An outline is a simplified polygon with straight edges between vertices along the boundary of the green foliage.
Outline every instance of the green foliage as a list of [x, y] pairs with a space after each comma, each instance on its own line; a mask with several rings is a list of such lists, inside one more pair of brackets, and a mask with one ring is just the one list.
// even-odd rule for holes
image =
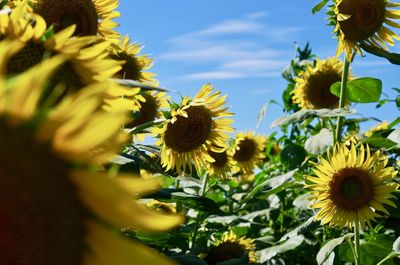
[[314, 14], [320, 11], [329, 1], [330, 0], [323, 0], [320, 2], [312, 8], [312, 13]]
[[[347, 83], [346, 99], [352, 102], [359, 103], [365, 103], [378, 102], [380, 98], [382, 91], [382, 84], [381, 80], [375, 78], [367, 77], [363, 77], [365, 78], [360, 78], [352, 80]], [[340, 92], [341, 86], [340, 82], [335, 82], [331, 87], [331, 92], [336, 96], [340, 97]]]

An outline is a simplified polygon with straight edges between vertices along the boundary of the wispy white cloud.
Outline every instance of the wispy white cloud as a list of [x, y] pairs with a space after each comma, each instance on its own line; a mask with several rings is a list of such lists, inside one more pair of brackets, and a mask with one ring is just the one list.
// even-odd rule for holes
[[214, 80], [231, 79], [248, 78], [271, 77], [281, 76], [281, 71], [273, 71], [263, 72], [257, 71], [259, 72], [232, 70], [216, 70], [214, 71], [210, 71], [194, 73], [185, 75], [181, 77], [182, 79], [191, 80]]
[[208, 68], [207, 70], [182, 75], [181, 78], [193, 80], [202, 79], [207, 79], [211, 80], [220, 79], [227, 79], [255, 77], [279, 76], [288, 61], [287, 54], [289, 54], [276, 44], [289, 38], [293, 38], [293, 34], [299, 32], [303, 29], [299, 27], [267, 27], [265, 22], [261, 20], [269, 15], [263, 12], [251, 13], [237, 19], [226, 20], [201, 30], [186, 34], [170, 39], [171, 49], [159, 56], [159, 60], [165, 60], [185, 63]]
[[213, 62], [211, 63], [220, 62], [229, 62], [238, 60], [262, 58], [273, 58], [278, 56], [282, 54], [280, 50], [265, 48], [260, 50], [255, 47], [250, 47], [245, 43], [238, 43], [234, 44], [215, 44], [201, 45], [201, 47], [194, 46], [191, 50], [186, 49], [171, 51], [163, 54], [158, 58], [178, 61], [195, 62]]

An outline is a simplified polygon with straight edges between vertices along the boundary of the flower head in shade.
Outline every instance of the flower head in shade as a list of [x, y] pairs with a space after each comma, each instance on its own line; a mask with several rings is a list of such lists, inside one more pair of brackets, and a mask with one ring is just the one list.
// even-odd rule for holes
[[237, 133], [233, 142], [232, 146], [229, 151], [235, 164], [235, 171], [237, 172], [241, 171], [242, 173], [247, 174], [252, 173], [254, 169], [265, 157], [265, 153], [264, 153], [266, 142], [266, 138], [260, 135], [256, 135], [253, 131], [246, 133], [242, 132]]
[[140, 51], [142, 50], [142, 46], [137, 43], [132, 43], [128, 36], [123, 37], [116, 43], [112, 44], [109, 50], [110, 54], [109, 57], [115, 60], [119, 61], [123, 61], [121, 70], [114, 75], [114, 77], [122, 79], [129, 79], [141, 82], [155, 82], [154, 78], [155, 74], [151, 72], [146, 71], [153, 65], [153, 60], [146, 55], [139, 55]]
[[220, 240], [215, 242], [208, 252], [204, 259], [209, 265], [214, 265], [218, 263], [232, 259], [241, 259], [246, 253], [248, 256], [249, 263], [256, 263], [258, 259], [257, 255], [255, 251], [255, 245], [254, 240], [244, 237], [239, 237], [233, 232], [231, 231], [224, 234]]
[[299, 104], [302, 109], [317, 109], [328, 108], [330, 109], [337, 108], [339, 104], [339, 98], [331, 93], [330, 88], [331, 85], [341, 80], [343, 62], [336, 58], [329, 58], [325, 60], [317, 59], [315, 66], [309, 65], [302, 71], [296, 79], [296, 85], [293, 91], [293, 102]]
[[234, 169], [234, 162], [231, 157], [228, 153], [228, 149], [221, 152], [216, 152], [209, 150], [208, 153], [212, 158], [213, 160], [212, 162], [208, 162], [207, 167], [207, 172], [209, 175], [218, 177], [219, 179], [226, 180], [230, 178]]

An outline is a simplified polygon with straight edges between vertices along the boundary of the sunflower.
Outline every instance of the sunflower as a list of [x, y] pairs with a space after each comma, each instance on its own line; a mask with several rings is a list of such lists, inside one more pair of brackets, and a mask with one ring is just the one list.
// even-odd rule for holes
[[367, 137], [371, 137], [375, 132], [377, 132], [388, 129], [389, 125], [390, 124], [386, 121], [384, 121], [380, 123], [370, 129], [363, 134]]
[[[119, 25], [112, 19], [119, 17], [120, 13], [115, 10], [119, 5], [118, 0], [31, 0], [33, 12], [38, 14], [43, 17], [47, 24], [54, 27], [55, 32], [58, 32], [72, 25], [76, 25], [76, 29], [74, 32], [74, 36], [92, 36], [97, 35], [108, 40], [114, 40], [118, 39], [120, 35], [112, 29]], [[26, 2], [26, 0], [14, 0], [13, 4], [17, 6], [21, 3]]]
[[153, 200], [146, 204], [146, 207], [166, 214], [175, 214], [176, 212], [176, 208], [175, 204], [161, 202], [157, 200]]
[[247, 253], [249, 262], [250, 263], [256, 263], [258, 259], [257, 255], [255, 251], [255, 245], [254, 240], [244, 237], [239, 237], [233, 232], [231, 231], [226, 233], [222, 237], [222, 239], [214, 243], [214, 246], [210, 248], [204, 260], [206, 261], [208, 265], [214, 265], [218, 263], [232, 259], [240, 259]]
[[396, 28], [400, 28], [400, 24], [396, 23], [393, 19], [400, 19], [400, 11], [391, 9], [400, 6], [400, 4], [386, 0], [336, 0], [332, 11], [330, 20], [335, 27], [334, 32], [337, 34], [339, 42], [336, 55], [340, 55], [344, 50], [346, 54], [346, 59], [350, 62], [355, 52], [362, 54], [359, 44], [364, 44], [387, 49], [386, 43], [392, 46], [394, 45], [394, 39], [399, 40], [400, 38], [398, 35], [387, 27], [388, 26]]
[[314, 202], [311, 207], [320, 209], [316, 216], [316, 220], [321, 220], [323, 224], [329, 223], [332, 226], [344, 227], [347, 226], [351, 228], [355, 225], [361, 225], [364, 229], [366, 224], [371, 225], [370, 222], [375, 220], [375, 217], [379, 217], [377, 210], [385, 214], [390, 214], [384, 207], [384, 203], [395, 208], [397, 206], [389, 199], [393, 197], [392, 194], [399, 186], [391, 181], [398, 173], [391, 167], [386, 167], [388, 159], [378, 151], [371, 155], [368, 145], [365, 147], [361, 144], [359, 150], [352, 144], [350, 148], [343, 144], [337, 144], [333, 150], [332, 155], [329, 149], [327, 159], [321, 158], [319, 163], [315, 164], [314, 173], [317, 176], [308, 176], [307, 180], [313, 183], [305, 186], [311, 189], [311, 198]]
[[122, 67], [120, 71], [113, 76], [121, 79], [126, 79], [135, 80], [141, 82], [155, 82], [154, 78], [155, 74], [150, 72], [144, 71], [149, 69], [153, 64], [153, 60], [146, 55], [139, 55], [140, 51], [142, 50], [142, 46], [137, 43], [130, 43], [130, 40], [128, 36], [123, 37], [125, 38], [120, 39], [118, 43], [112, 45], [109, 50], [110, 55], [109, 56], [112, 60], [123, 61]]
[[216, 152], [209, 150], [208, 149], [208, 154], [211, 156], [214, 161], [210, 162], [208, 162], [206, 168], [207, 168], [207, 172], [209, 175], [218, 177], [219, 179], [226, 180], [230, 178], [234, 168], [234, 164], [231, 156], [229, 155], [227, 150], [225, 150], [221, 152]]
[[[121, 69], [119, 62], [106, 58], [107, 54], [106, 50], [109, 48], [110, 44], [105, 41], [99, 41], [99, 37], [72, 37], [75, 25], [65, 29], [55, 34], [44, 41], [46, 34], [46, 24], [41, 16], [27, 12], [28, 6], [26, 0], [19, 5], [9, 14], [0, 14], [0, 38], [15, 38], [20, 40], [25, 43], [24, 48], [10, 58], [7, 67], [7, 74], [18, 74], [32, 67], [38, 63], [44, 58], [53, 56], [59, 54], [67, 55], [68, 59], [59, 68], [50, 81], [50, 85], [52, 88], [48, 93], [53, 93], [61, 97], [70, 92], [78, 90], [86, 85], [97, 82], [102, 82], [110, 78]], [[54, 91], [57, 85], [58, 90]]]
[[1, 264], [57, 265], [122, 264], [173, 264], [166, 259], [140, 243], [122, 238], [117, 231], [118, 227], [129, 226], [137, 230], [164, 230], [178, 225], [181, 221], [179, 216], [165, 215], [149, 210], [135, 201], [142, 195], [158, 189], [159, 181], [150, 181], [126, 176], [110, 177], [107, 172], [96, 172], [94, 168], [115, 156], [127, 138], [119, 129], [120, 124], [126, 119], [126, 115], [103, 112], [100, 108], [105, 87], [100, 83], [87, 87], [72, 97], [68, 97], [50, 109], [39, 107], [38, 102], [46, 81], [58, 66], [63, 64], [66, 59], [62, 54], [43, 61], [25, 72], [10, 78], [4, 76], [7, 66], [7, 60], [25, 46], [18, 40], [5, 39], [0, 42], [0, 146], [0, 243], [0, 256]]
[[133, 128], [146, 123], [151, 122], [158, 118], [162, 116], [159, 110], [163, 108], [167, 108], [169, 106], [168, 102], [169, 98], [165, 92], [155, 91], [153, 92], [144, 92], [141, 94], [142, 98], [140, 103], [139, 101], [140, 108], [137, 112], [133, 113], [133, 117], [130, 122], [125, 126], [128, 128]]
[[[317, 59], [315, 66], [308, 65], [305, 70], [301, 71], [296, 79], [296, 85], [292, 93], [293, 102], [299, 104], [302, 109], [308, 109], [337, 108], [339, 104], [339, 98], [334, 95], [330, 92], [330, 86], [335, 83], [342, 80], [341, 79], [343, 64], [338, 58], [329, 58], [325, 60]], [[351, 75], [348, 79], [352, 79]]]
[[230, 148], [229, 153], [232, 157], [235, 164], [235, 172], [241, 172], [245, 174], [252, 173], [254, 168], [265, 158], [264, 150], [266, 143], [266, 138], [262, 136], [256, 134], [252, 131], [246, 133], [242, 132], [238, 133], [235, 137], [233, 142], [233, 146]]
[[224, 107], [226, 96], [220, 96], [220, 92], [213, 92], [214, 87], [206, 83], [191, 101], [189, 97], [183, 98], [181, 104], [175, 109], [171, 110], [171, 118], [167, 120], [162, 124], [162, 128], [155, 128], [153, 132], [159, 135], [160, 139], [155, 143], [161, 147], [161, 164], [168, 170], [175, 169], [179, 172], [187, 168], [192, 169], [192, 163], [196, 169], [199, 173], [201, 166], [206, 166], [207, 161], [211, 162], [215, 160], [209, 155], [208, 151], [218, 152], [222, 152], [228, 137], [227, 132], [232, 132], [233, 128], [229, 125], [234, 121], [225, 117], [233, 115], [227, 111], [228, 107]]

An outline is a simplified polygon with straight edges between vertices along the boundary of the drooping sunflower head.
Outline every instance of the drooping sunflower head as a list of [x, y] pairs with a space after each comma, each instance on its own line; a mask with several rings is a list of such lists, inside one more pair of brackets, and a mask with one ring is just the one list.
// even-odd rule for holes
[[252, 173], [254, 168], [265, 158], [264, 150], [266, 143], [266, 138], [260, 135], [256, 135], [253, 131], [245, 133], [243, 132], [236, 134], [233, 144], [229, 151], [235, 164], [235, 173], [240, 171], [245, 174]]
[[257, 255], [255, 251], [256, 247], [253, 239], [251, 239], [244, 237], [239, 237], [232, 231], [231, 231], [224, 234], [221, 239], [215, 242], [208, 252], [204, 259], [208, 265], [214, 265], [220, 262], [226, 261], [232, 259], [241, 259], [246, 253], [248, 256], [249, 263], [256, 263], [258, 259]]
[[317, 59], [315, 66], [308, 65], [304, 71], [300, 72], [298, 77], [296, 79], [296, 85], [293, 91], [293, 102], [299, 104], [302, 109], [308, 109], [337, 108], [339, 104], [339, 98], [334, 95], [330, 92], [330, 86], [335, 83], [342, 80], [341, 79], [343, 64], [338, 58], [329, 58], [325, 60]]
[[142, 50], [142, 46], [137, 43], [130, 43], [130, 40], [128, 36], [123, 37], [125, 38], [120, 39], [118, 43], [112, 45], [109, 51], [110, 53], [109, 58], [119, 61], [123, 61], [122, 67], [120, 71], [113, 76], [121, 79], [129, 79], [138, 81], [143, 82], [155, 82], [154, 78], [155, 74], [147, 71], [153, 64], [153, 60], [146, 55], [139, 55], [140, 51]]
[[169, 96], [167, 96], [165, 92], [156, 91], [154, 92], [148, 92], [148, 91], [141, 94], [143, 99], [140, 103], [139, 101], [140, 107], [137, 112], [134, 112], [133, 115], [134, 116], [131, 120], [126, 126], [128, 128], [133, 128], [137, 126], [142, 125], [146, 123], [154, 121], [156, 119], [161, 117], [160, 109], [166, 108], [170, 105], [168, 105]]
[[223, 150], [222, 152], [217, 152], [210, 150], [208, 150], [208, 154], [210, 155], [213, 160], [212, 162], [208, 162], [207, 167], [207, 171], [209, 175], [218, 177], [220, 179], [225, 180], [230, 178], [234, 168], [234, 164], [231, 156], [229, 155], [227, 150]]
[[389, 125], [389, 122], [385, 121], [384, 121], [380, 123], [370, 129], [363, 134], [367, 137], [373, 136], [372, 135], [376, 132], [377, 132], [388, 129]]
[[325, 224], [329, 223], [332, 226], [343, 227], [347, 226], [351, 228], [355, 225], [364, 226], [380, 216], [377, 211], [388, 214], [388, 212], [383, 205], [397, 206], [389, 199], [393, 197], [392, 193], [399, 187], [392, 180], [398, 173], [391, 167], [387, 167], [388, 158], [384, 156], [378, 151], [371, 155], [368, 145], [365, 148], [362, 144], [358, 150], [353, 144], [349, 148], [344, 144], [337, 144], [332, 153], [328, 150], [327, 159], [321, 158], [319, 163], [315, 165], [314, 172], [315, 176], [308, 176], [307, 178], [312, 184], [305, 186], [311, 189], [311, 198], [314, 202], [311, 207], [320, 209], [315, 218]]
[[234, 121], [226, 117], [231, 116], [232, 113], [227, 112], [227, 107], [224, 107], [226, 96], [220, 96], [220, 92], [213, 92], [214, 87], [208, 84], [203, 87], [192, 100], [188, 97], [184, 98], [179, 106], [171, 111], [171, 118], [164, 122], [162, 128], [153, 130], [155, 133], [160, 135], [160, 140], [156, 143], [161, 146], [161, 163], [167, 170], [174, 169], [181, 171], [194, 165], [197, 171], [200, 171], [201, 167], [206, 165], [208, 161], [214, 161], [207, 151], [219, 152], [223, 151], [228, 137], [228, 132], [232, 132], [233, 128], [229, 125]]
[[400, 6], [398, 2], [392, 2], [388, 0], [336, 0], [331, 13], [331, 22], [335, 27], [334, 32], [337, 34], [339, 43], [337, 50], [337, 56], [345, 51], [347, 60], [351, 61], [354, 53], [361, 53], [360, 43], [373, 46], [386, 48], [386, 43], [393, 46], [394, 44], [394, 39], [399, 40], [399, 36], [387, 27], [388, 26], [396, 28], [400, 28], [400, 24], [396, 23], [392, 19], [400, 19], [400, 11], [391, 9]]
[[[28, 5], [25, 1], [20, 4], [9, 14], [0, 14], [1, 23], [0, 30], [0, 38], [15, 38], [20, 40], [25, 43], [24, 48], [12, 56], [8, 62], [7, 69], [7, 74], [18, 74], [30, 68], [39, 63], [42, 59], [60, 54], [66, 55], [68, 58], [58, 69], [49, 81], [49, 86], [53, 88], [48, 91], [55, 92], [60, 98], [72, 91], [78, 90], [86, 85], [96, 82], [102, 82], [107, 80], [122, 68], [120, 66], [121, 62], [105, 58], [107, 55], [106, 51], [110, 45], [108, 42], [99, 40], [97, 36], [89, 37], [73, 37], [74, 25], [57, 33], [50, 37], [45, 38], [46, 24], [41, 16], [27, 12]], [[53, 91], [58, 84], [58, 91]]]
[[58, 32], [72, 25], [76, 25], [76, 29], [74, 32], [74, 36], [90, 36], [97, 35], [108, 40], [116, 40], [120, 35], [112, 29], [119, 25], [112, 19], [119, 17], [120, 13], [115, 10], [119, 5], [118, 0], [110, 0], [106, 1], [102, 0], [31, 0], [33, 4], [33, 11], [43, 17], [48, 25], [53, 25], [56, 32]]
[[171, 264], [169, 261], [137, 242], [131, 242], [119, 236], [110, 226], [117, 227], [130, 226], [138, 230], [163, 230], [179, 223], [179, 217], [154, 212], [140, 205], [136, 200], [141, 196], [158, 188], [158, 182], [123, 176], [112, 178], [105, 172], [94, 172], [95, 166], [103, 163], [115, 156], [127, 139], [120, 129], [120, 124], [126, 120], [126, 114], [108, 113], [99, 108], [103, 103], [103, 94], [107, 87], [102, 84], [93, 84], [71, 97], [66, 98], [50, 109], [40, 107], [39, 100], [45, 89], [44, 85], [54, 71], [69, 58], [64, 55], [58, 55], [43, 61], [21, 74], [6, 78], [7, 60], [24, 47], [24, 43], [17, 40], [0, 40], [0, 209], [0, 251], [2, 264], [35, 265], [54, 265], [125, 264], [129, 261], [134, 264]]

